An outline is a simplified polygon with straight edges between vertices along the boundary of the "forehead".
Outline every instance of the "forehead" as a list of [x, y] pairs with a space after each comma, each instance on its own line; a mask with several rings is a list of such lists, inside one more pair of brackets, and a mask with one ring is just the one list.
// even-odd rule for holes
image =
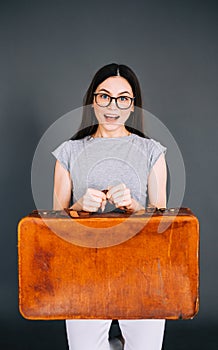
[[110, 92], [113, 93], [118, 93], [122, 92], [127, 91], [132, 94], [132, 90], [131, 86], [128, 81], [124, 78], [119, 76], [112, 76], [103, 81], [102, 83], [98, 85], [97, 90], [105, 89]]

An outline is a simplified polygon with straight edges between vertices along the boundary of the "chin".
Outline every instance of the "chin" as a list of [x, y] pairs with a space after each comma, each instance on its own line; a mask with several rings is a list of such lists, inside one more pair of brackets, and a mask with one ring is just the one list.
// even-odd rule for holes
[[106, 131], [118, 131], [118, 130], [123, 128], [123, 126], [119, 125], [110, 125], [110, 124], [106, 126], [103, 126], [103, 129]]

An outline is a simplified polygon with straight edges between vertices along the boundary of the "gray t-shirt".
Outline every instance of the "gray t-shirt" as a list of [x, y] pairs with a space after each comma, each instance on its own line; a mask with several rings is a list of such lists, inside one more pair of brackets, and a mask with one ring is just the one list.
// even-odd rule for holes
[[123, 182], [130, 190], [131, 196], [146, 207], [147, 193], [147, 181], [149, 173], [151, 169], [161, 154], [166, 152], [166, 148], [156, 141], [152, 139], [142, 138], [135, 134], [129, 134], [131, 135], [118, 138], [95, 138], [88, 136], [79, 140], [70, 140], [63, 143], [52, 153], [56, 158], [70, 174], [72, 181], [73, 196], [71, 201], [74, 203], [83, 196], [88, 188], [94, 188], [100, 190], [105, 190], [109, 186], [116, 185]]

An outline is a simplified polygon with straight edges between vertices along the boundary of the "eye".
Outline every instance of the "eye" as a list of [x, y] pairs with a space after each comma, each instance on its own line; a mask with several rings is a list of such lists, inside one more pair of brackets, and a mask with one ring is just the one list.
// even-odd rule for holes
[[129, 100], [129, 97], [125, 96], [120, 96], [119, 98], [121, 102], [124, 102]]
[[99, 95], [102, 100], [106, 100], [110, 98], [109, 97], [107, 94], [99, 94]]

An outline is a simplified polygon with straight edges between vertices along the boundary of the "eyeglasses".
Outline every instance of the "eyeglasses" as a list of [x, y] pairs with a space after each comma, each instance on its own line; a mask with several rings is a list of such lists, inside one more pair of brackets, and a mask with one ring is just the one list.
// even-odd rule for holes
[[95, 98], [95, 102], [101, 107], [106, 107], [110, 105], [113, 99], [115, 100], [116, 106], [120, 109], [126, 109], [130, 108], [131, 105], [135, 98], [136, 97], [121, 96], [117, 97], [113, 97], [108, 95], [104, 93], [94, 93]]

